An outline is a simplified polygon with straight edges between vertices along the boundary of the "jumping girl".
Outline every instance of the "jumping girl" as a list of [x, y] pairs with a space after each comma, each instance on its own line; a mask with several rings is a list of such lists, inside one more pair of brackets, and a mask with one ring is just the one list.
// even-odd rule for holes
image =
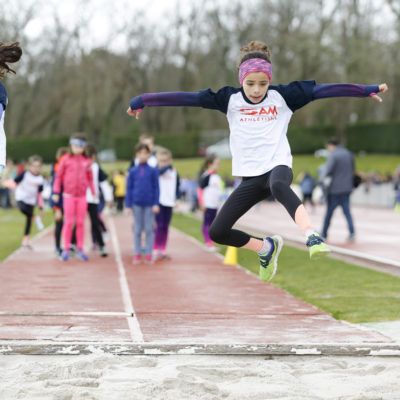
[[210, 236], [213, 241], [232, 246], [245, 248], [258, 252], [260, 259], [260, 276], [263, 281], [271, 280], [277, 270], [277, 260], [283, 244], [280, 236], [258, 238], [232, 228], [235, 222], [254, 205], [272, 194], [285, 208], [306, 237], [306, 243], [312, 259], [326, 254], [330, 251], [314, 228], [306, 211], [300, 200], [290, 187], [293, 178], [291, 152], [287, 137], [288, 124], [294, 112], [314, 100], [331, 97], [371, 97], [381, 102], [378, 92], [385, 92], [388, 88], [386, 84], [366, 86], [357, 84], [317, 84], [313, 81], [295, 81], [285, 85], [271, 85], [272, 76], [271, 57], [267, 45], [258, 41], [252, 41], [241, 49], [241, 56], [238, 62], [238, 76], [241, 87], [237, 88], [227, 86], [215, 92], [210, 89], [192, 93], [183, 92], [149, 93], [133, 98], [127, 111], [128, 115], [139, 117], [144, 106], [189, 106], [216, 109], [226, 114], [230, 129], [230, 145], [232, 156], [232, 175], [243, 177], [242, 183], [230, 196], [221, 209], [210, 229]]
[[70, 140], [70, 145], [69, 154], [62, 161], [54, 180], [52, 200], [58, 204], [61, 192], [63, 196], [64, 224], [63, 226], [64, 248], [61, 257], [62, 261], [67, 261], [69, 257], [73, 226], [75, 221], [76, 230], [77, 252], [78, 257], [87, 262], [88, 258], [83, 250], [84, 238], [84, 222], [88, 206], [85, 193], [89, 187], [94, 197], [96, 197], [96, 192], [94, 187], [91, 166], [91, 160], [84, 155], [86, 143], [86, 138], [81, 134], [74, 134]]
[[[15, 74], [15, 71], [8, 66], [8, 63], [13, 63], [18, 62], [22, 54], [22, 50], [18, 42], [10, 43], [6, 43], [0, 42], [0, 78], [4, 78], [7, 73], [11, 72]], [[5, 110], [7, 106], [7, 93], [4, 86], [0, 81], [0, 176], [2, 171], [6, 164], [6, 138], [4, 128], [4, 118]]]

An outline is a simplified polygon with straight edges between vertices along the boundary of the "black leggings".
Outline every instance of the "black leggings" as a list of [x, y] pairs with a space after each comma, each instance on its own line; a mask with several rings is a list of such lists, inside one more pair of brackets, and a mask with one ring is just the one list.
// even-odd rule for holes
[[33, 218], [34, 206], [25, 203], [21, 201], [17, 201], [17, 205], [19, 209], [26, 217], [26, 221], [24, 235], [30, 235], [32, 216]]
[[232, 228], [236, 221], [248, 211], [253, 206], [260, 201], [272, 196], [283, 205], [294, 220], [296, 210], [301, 203], [300, 200], [290, 187], [293, 177], [292, 171], [289, 167], [280, 165], [274, 168], [270, 171], [262, 175], [253, 177], [245, 177], [236, 190], [232, 193], [224, 204], [210, 228], [209, 234], [212, 240], [218, 243], [237, 247], [241, 247], [248, 243], [252, 236], [244, 232]]
[[101, 225], [99, 220], [98, 209], [98, 204], [90, 203], [88, 203], [88, 210], [91, 222], [92, 230], [94, 237], [96, 241], [100, 247], [104, 247], [104, 242], [102, 236], [101, 229]]

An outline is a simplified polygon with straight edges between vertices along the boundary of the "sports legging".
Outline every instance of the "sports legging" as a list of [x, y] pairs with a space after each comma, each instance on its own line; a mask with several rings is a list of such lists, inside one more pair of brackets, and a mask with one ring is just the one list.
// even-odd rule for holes
[[101, 247], [104, 247], [104, 243], [101, 231], [101, 227], [99, 219], [98, 206], [98, 204], [92, 203], [88, 203], [88, 210], [91, 222], [92, 234], [94, 238], [96, 243]]
[[79, 250], [83, 250], [84, 238], [84, 224], [87, 208], [86, 196], [77, 197], [63, 196], [64, 222], [63, 229], [64, 243], [64, 247], [66, 250], [70, 250], [70, 247], [73, 230], [74, 223], [75, 221], [77, 247]]
[[21, 201], [17, 201], [17, 205], [20, 210], [26, 217], [26, 221], [24, 235], [29, 235], [30, 233], [31, 227], [31, 223], [33, 215], [34, 210], [34, 206], [25, 203]]
[[210, 228], [209, 234], [212, 240], [218, 243], [237, 247], [241, 247], [248, 243], [252, 236], [242, 231], [238, 230], [232, 228], [236, 221], [242, 216], [253, 206], [260, 201], [272, 196], [283, 205], [294, 220], [295, 213], [301, 202], [297, 195], [289, 188], [293, 178], [292, 170], [286, 166], [281, 165], [274, 168], [270, 171], [262, 175], [253, 177], [245, 177], [236, 190], [232, 193], [224, 204]]

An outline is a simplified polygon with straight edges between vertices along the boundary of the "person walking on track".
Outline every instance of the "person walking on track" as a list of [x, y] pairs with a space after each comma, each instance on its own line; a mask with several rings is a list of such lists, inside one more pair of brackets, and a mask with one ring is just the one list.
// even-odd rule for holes
[[341, 206], [348, 224], [349, 232], [348, 241], [355, 241], [355, 233], [353, 221], [350, 211], [350, 195], [354, 187], [354, 181], [355, 163], [353, 154], [347, 149], [342, 146], [337, 138], [333, 137], [326, 141], [326, 147], [330, 154], [329, 154], [326, 165], [323, 171], [322, 180], [329, 176], [330, 182], [327, 188], [327, 208], [322, 231], [322, 236], [325, 240], [328, 235], [328, 230], [332, 216], [336, 207]]
[[292, 82], [288, 84], [272, 85], [272, 69], [270, 53], [267, 45], [258, 41], [252, 41], [242, 48], [238, 64], [238, 75], [240, 87], [226, 86], [215, 92], [210, 89], [193, 92], [146, 93], [133, 98], [127, 111], [130, 116], [140, 117], [142, 110], [145, 106], [192, 106], [218, 110], [226, 114], [230, 129], [230, 145], [232, 156], [232, 175], [244, 177], [242, 182], [226, 201], [210, 228], [210, 237], [215, 242], [232, 246], [245, 248], [258, 252], [260, 260], [260, 276], [263, 281], [271, 280], [276, 271], [278, 256], [283, 245], [281, 237], [277, 235], [270, 237], [260, 238], [232, 228], [235, 222], [254, 205], [272, 194], [285, 208], [304, 234], [311, 259], [325, 255], [330, 251], [312, 224], [303, 204], [290, 187], [293, 177], [292, 168], [292, 157], [287, 135], [288, 124], [294, 112], [314, 100], [331, 97], [372, 97], [379, 101], [383, 100], [376, 94], [388, 90], [387, 84], [366, 86], [357, 84], [318, 84], [313, 80]]

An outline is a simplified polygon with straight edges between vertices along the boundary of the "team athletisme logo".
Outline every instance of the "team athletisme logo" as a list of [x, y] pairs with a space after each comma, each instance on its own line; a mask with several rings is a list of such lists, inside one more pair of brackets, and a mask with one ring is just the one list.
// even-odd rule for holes
[[271, 107], [252, 108], [241, 108], [240, 111], [241, 115], [248, 116], [253, 117], [251, 118], [245, 118], [241, 117], [240, 121], [268, 121], [277, 119], [278, 112], [276, 106], [269, 106]]

